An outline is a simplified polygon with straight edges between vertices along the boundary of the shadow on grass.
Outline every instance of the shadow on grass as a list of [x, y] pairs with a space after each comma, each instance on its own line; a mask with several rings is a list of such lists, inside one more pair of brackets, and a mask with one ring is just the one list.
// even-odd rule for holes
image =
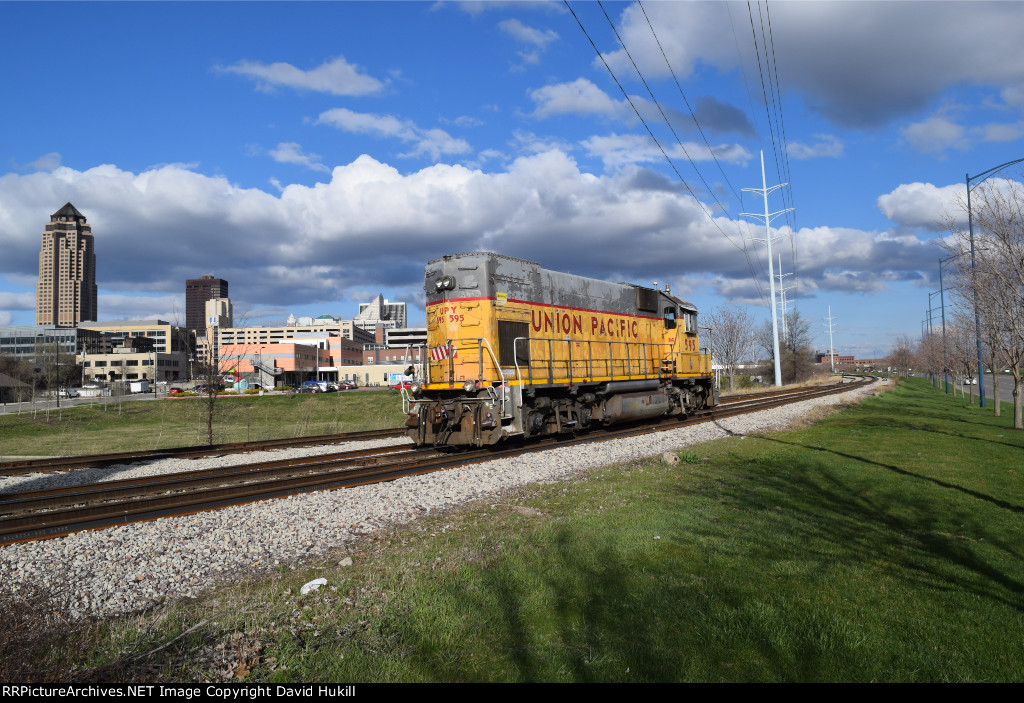
[[[785, 473], [760, 476], [761, 490], [742, 494], [741, 503], [744, 509], [768, 510], [779, 508], [772, 502], [782, 500], [784, 508], [796, 507], [801, 516], [787, 526], [798, 535], [796, 555], [818, 550], [817, 559], [839, 558], [847, 562], [873, 562], [905, 573], [905, 578], [933, 591], [971, 594], [1024, 614], [1024, 581], [1003, 568], [1021, 562], [1020, 546], [1012, 534], [1023, 507], [983, 492], [865, 458], [818, 447], [807, 447], [772, 436], [761, 440], [878, 467], [900, 478], [880, 488], [864, 480], [844, 480], [831, 461], [794, 460]], [[952, 498], [916, 489], [901, 479], [951, 492], [961, 498]], [[1002, 566], [989, 546], [1007, 553], [1011, 559]], [[1011, 515], [1001, 517], [973, 502], [979, 501]]]
[[[868, 458], [818, 446], [805, 445], [771, 436], [760, 436], [761, 440], [810, 451], [819, 452], [878, 467], [901, 475], [910, 478], [930, 483], [938, 487], [957, 491], [973, 498], [985, 501], [997, 507], [1017, 513], [1024, 513], [1024, 507], [1002, 499], [969, 488], [932, 477], [926, 476], [889, 464], [882, 463]], [[1010, 447], [1019, 448], [1014, 444], [1009, 444]], [[960, 435], [942, 433], [957, 437]]]
[[[1006, 623], [1020, 621], [1024, 605], [1019, 546], [1012, 535], [1022, 507], [981, 491], [841, 452], [810, 448], [776, 438], [749, 438], [776, 447], [723, 471], [695, 469], [677, 484], [663, 484], [651, 505], [659, 541], [633, 530], [595, 534], [578, 522], [560, 526], [535, 561], [503, 553], [469, 570], [467, 580], [445, 589], [472, 624], [464, 639], [488, 650], [493, 667], [460, 669], [428, 658], [419, 661], [427, 677], [437, 680], [603, 681], [818, 680], [936, 680], [981, 678], [1010, 679], [1016, 674], [993, 653], [1012, 646]], [[424, 651], [434, 632], [408, 629], [412, 651]], [[986, 661], [951, 667], [948, 652], [956, 650]], [[887, 477], [861, 470], [865, 464], [885, 470]]]

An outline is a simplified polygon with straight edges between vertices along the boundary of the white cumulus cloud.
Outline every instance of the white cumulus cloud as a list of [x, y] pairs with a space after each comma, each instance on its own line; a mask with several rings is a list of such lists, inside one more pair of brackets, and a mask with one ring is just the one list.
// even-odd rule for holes
[[814, 134], [815, 143], [806, 143], [798, 141], [792, 141], [787, 144], [787, 152], [790, 157], [797, 160], [826, 157], [831, 158], [838, 158], [843, 156], [844, 148], [843, 142], [833, 135]]
[[218, 72], [235, 74], [255, 80], [260, 88], [264, 90], [279, 86], [343, 96], [357, 96], [378, 93], [386, 87], [387, 83], [362, 73], [357, 65], [348, 62], [340, 56], [307, 71], [285, 62], [277, 62], [269, 64], [243, 60], [229, 66], [215, 67]]
[[319, 155], [310, 153], [304, 153], [300, 144], [293, 142], [282, 142], [268, 152], [275, 161], [283, 163], [290, 163], [300, 165], [315, 171], [329, 172], [329, 168], [323, 164]]
[[662, 144], [664, 153], [648, 135], [628, 134], [613, 134], [605, 136], [594, 136], [584, 140], [582, 144], [590, 155], [600, 157], [607, 167], [617, 167], [627, 164], [652, 163], [664, 163], [666, 154], [674, 160], [710, 161], [715, 158], [722, 162], [744, 165], [753, 157], [743, 146], [736, 144], [723, 144], [713, 147], [713, 154], [706, 144], [694, 142]]
[[966, 187], [953, 185], [938, 187], [930, 183], [915, 182], [901, 185], [889, 193], [879, 196], [877, 203], [878, 208], [886, 217], [900, 225], [921, 228], [933, 231], [942, 231], [946, 229], [944, 222], [947, 215], [952, 215], [966, 223], [966, 217], [959, 204], [961, 198], [966, 198]]
[[625, 101], [614, 101], [602, 90], [586, 78], [579, 78], [571, 82], [550, 85], [531, 91], [530, 96], [537, 105], [533, 115], [543, 118], [564, 114], [619, 116], [625, 114], [626, 109], [631, 111]]
[[[487, 173], [458, 165], [438, 164], [407, 174], [366, 155], [332, 169], [328, 180], [314, 185], [282, 184], [278, 194], [238, 186], [219, 176], [208, 176], [177, 164], [135, 173], [107, 164], [81, 171], [62, 166], [49, 173], [0, 175], [0, 232], [6, 247], [0, 270], [11, 281], [33, 281], [38, 267], [39, 232], [51, 213], [70, 200], [88, 219], [95, 235], [101, 316], [169, 316], [179, 309], [184, 280], [211, 271], [230, 282], [232, 298], [241, 309], [279, 310], [290, 305], [347, 301], [354, 291], [393, 289], [420, 295], [424, 262], [453, 251], [491, 250], [540, 262], [546, 267], [609, 280], [672, 281], [675, 288], [688, 285], [681, 277], [679, 251], [685, 251], [683, 269], [689, 277], [712, 276], [741, 283], [751, 277], [746, 258], [737, 247], [749, 225], [721, 214], [710, 221], [705, 208], [679, 186], [635, 166], [600, 175], [585, 172], [564, 150], [551, 149], [513, 160], [502, 171]], [[916, 237], [850, 229], [820, 228], [799, 231], [802, 280], [867, 291], [878, 281], [913, 280], [935, 260], [931, 244]], [[28, 291], [0, 298], [10, 310], [24, 310], [35, 302]]]
[[368, 113], [358, 113], [345, 108], [334, 108], [320, 114], [315, 123], [328, 125], [347, 132], [363, 134], [384, 138], [395, 138], [413, 145], [413, 150], [399, 155], [405, 157], [428, 155], [436, 162], [443, 154], [461, 154], [470, 152], [472, 148], [465, 140], [453, 137], [443, 130], [435, 128], [427, 129], [421, 128], [410, 120], [397, 118], [393, 116]]

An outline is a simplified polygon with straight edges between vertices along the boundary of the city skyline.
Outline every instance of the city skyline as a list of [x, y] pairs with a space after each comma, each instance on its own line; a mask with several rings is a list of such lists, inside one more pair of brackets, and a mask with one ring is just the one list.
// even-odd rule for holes
[[[761, 187], [759, 151], [766, 151], [768, 187], [787, 180], [792, 186], [772, 195], [769, 210], [796, 209], [773, 224], [798, 236], [778, 242], [790, 298], [813, 324], [817, 348], [828, 348], [823, 320], [832, 305], [836, 350], [869, 357], [882, 356], [898, 334], [918, 335], [930, 292], [938, 289], [938, 246], [946, 215], [963, 226], [964, 177], [1024, 155], [1024, 64], [1014, 31], [1024, 19], [1024, 5], [1015, 2], [729, 3], [669, 2], [597, 3], [11, 3], [0, 3], [11, 38], [0, 49], [7, 71], [0, 80], [9, 104], [0, 177], [0, 233], [6, 245], [0, 272], [0, 324], [28, 324], [34, 313], [39, 220], [69, 201], [96, 227], [97, 279], [103, 318], [185, 317], [181, 282], [209, 270], [231, 283], [237, 319], [253, 324], [327, 313], [350, 319], [374, 295], [409, 302], [409, 325], [423, 324], [422, 269], [428, 260], [457, 251], [490, 250], [539, 262], [544, 268], [647, 285], [659, 280], [706, 311], [724, 303], [745, 305], [764, 321], [768, 263], [762, 245], [763, 227], [740, 213], [763, 211], [760, 198], [741, 189]], [[38, 52], [33, 43], [51, 24], [54, 10], [90, 44], [89, 52]], [[55, 111], [53, 98], [98, 109]], [[159, 46], [190, 46], [189, 51], [154, 51]]]

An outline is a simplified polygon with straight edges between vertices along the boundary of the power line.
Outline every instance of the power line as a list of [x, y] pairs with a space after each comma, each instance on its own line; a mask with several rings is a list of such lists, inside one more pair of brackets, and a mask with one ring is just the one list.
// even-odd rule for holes
[[[652, 34], [672, 77], [696, 127], [708, 149], [708, 150], [719, 169], [728, 186], [738, 201], [742, 210], [743, 206], [743, 201], [742, 196], [733, 185], [725, 172], [721, 163], [718, 159], [711, 145], [700, 124], [692, 107], [689, 102], [678, 78], [671, 64], [649, 17], [641, 1], [637, 0], [637, 3], [643, 13]], [[749, 223], [744, 221], [742, 224], [746, 226], [747, 232], [747, 236], [744, 240], [744, 251], [747, 262], [759, 292], [763, 298], [764, 294], [757, 279], [752, 267], [748, 250], [746, 248], [746, 239], [752, 237]], [[759, 259], [757, 259], [762, 275], [766, 277], [767, 275]], [[629, 53], [620, 37], [619, 40], [628, 56]], [[696, 171], [700, 174], [699, 170], [691, 159], [691, 163]], [[656, 98], [654, 103], [658, 104]], [[640, 74], [638, 67], [637, 69], [638, 74]], [[666, 116], [666, 122], [669, 122]], [[612, 25], [614, 31], [614, 24], [612, 24]], [[616, 31], [616, 36], [619, 36]], [[674, 129], [672, 134], [675, 134]], [[736, 224], [739, 228], [739, 223]], [[635, 61], [634, 68], [636, 68]], [[605, 15], [607, 19], [607, 13]], [[611, 24], [610, 18], [609, 23]], [[650, 88], [648, 87], [649, 93]], [[604, 9], [602, 5], [602, 10]], [[645, 81], [645, 86], [647, 85]]]
[[[761, 66], [761, 49], [758, 44], [749, 1], [747, 5], [751, 23], [755, 51], [757, 55], [769, 131], [772, 137], [773, 152], [776, 165], [776, 170], [780, 180], [784, 177], [787, 183], [791, 183], [787, 142], [781, 104], [781, 94], [769, 6], [766, 0], [763, 15], [758, 1], [761, 30], [761, 43], [765, 56], [765, 68], [768, 73], [768, 92], [764, 87], [764, 71]], [[792, 257], [796, 284], [799, 286], [799, 277], [795, 236], [790, 239]], [[782, 193], [784, 202], [792, 206], [791, 186]], [[795, 216], [787, 214], [787, 219], [794, 235], [796, 231]], [[775, 145], [781, 140], [782, 164], [780, 168], [779, 150]], [[768, 35], [765, 37], [765, 15], [768, 19]], [[773, 110], [776, 128], [772, 127], [772, 112]], [[769, 65], [769, 46], [772, 60]], [[767, 93], [771, 94], [770, 102]]]
[[734, 195], [742, 206], [742, 200], [741, 196], [731, 182], [724, 170], [698, 121], [694, 112], [683, 90], [676, 74], [657, 35], [642, 3], [638, 0], [637, 3], [643, 13], [648, 25], [683, 100], [686, 105], [696, 127], [708, 149], [708, 150]]
[[[673, 171], [704, 213], [719, 232], [735, 247], [746, 255], [746, 247], [737, 245], [733, 240], [722, 228], [707, 209], [687, 182], [682, 176], [678, 169], [645, 120], [638, 109], [605, 59], [602, 53], [600, 52], [579, 18], [567, 0], [563, 0], [563, 2], [574, 18], [603, 64], [624, 97], [629, 104], [655, 144], [661, 152]], [[764, 295], [760, 288], [759, 284], [751, 266], [751, 273], [754, 281], [763, 299]], [[749, 265], [749, 257], [748, 260], [748, 267]], [[620, 38], [620, 44], [622, 43]]]

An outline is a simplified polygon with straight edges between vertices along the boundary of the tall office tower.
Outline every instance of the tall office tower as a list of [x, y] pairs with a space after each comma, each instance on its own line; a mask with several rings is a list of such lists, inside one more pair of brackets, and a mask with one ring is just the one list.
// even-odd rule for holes
[[96, 261], [93, 235], [85, 217], [69, 202], [52, 215], [42, 234], [36, 305], [36, 324], [75, 328], [81, 321], [92, 321], [97, 319]]
[[216, 298], [229, 298], [228, 282], [222, 279], [216, 278], [208, 273], [201, 278], [197, 279], [187, 279], [186, 284], [186, 327], [191, 330], [200, 334], [204, 334], [206, 329], [206, 302]]

